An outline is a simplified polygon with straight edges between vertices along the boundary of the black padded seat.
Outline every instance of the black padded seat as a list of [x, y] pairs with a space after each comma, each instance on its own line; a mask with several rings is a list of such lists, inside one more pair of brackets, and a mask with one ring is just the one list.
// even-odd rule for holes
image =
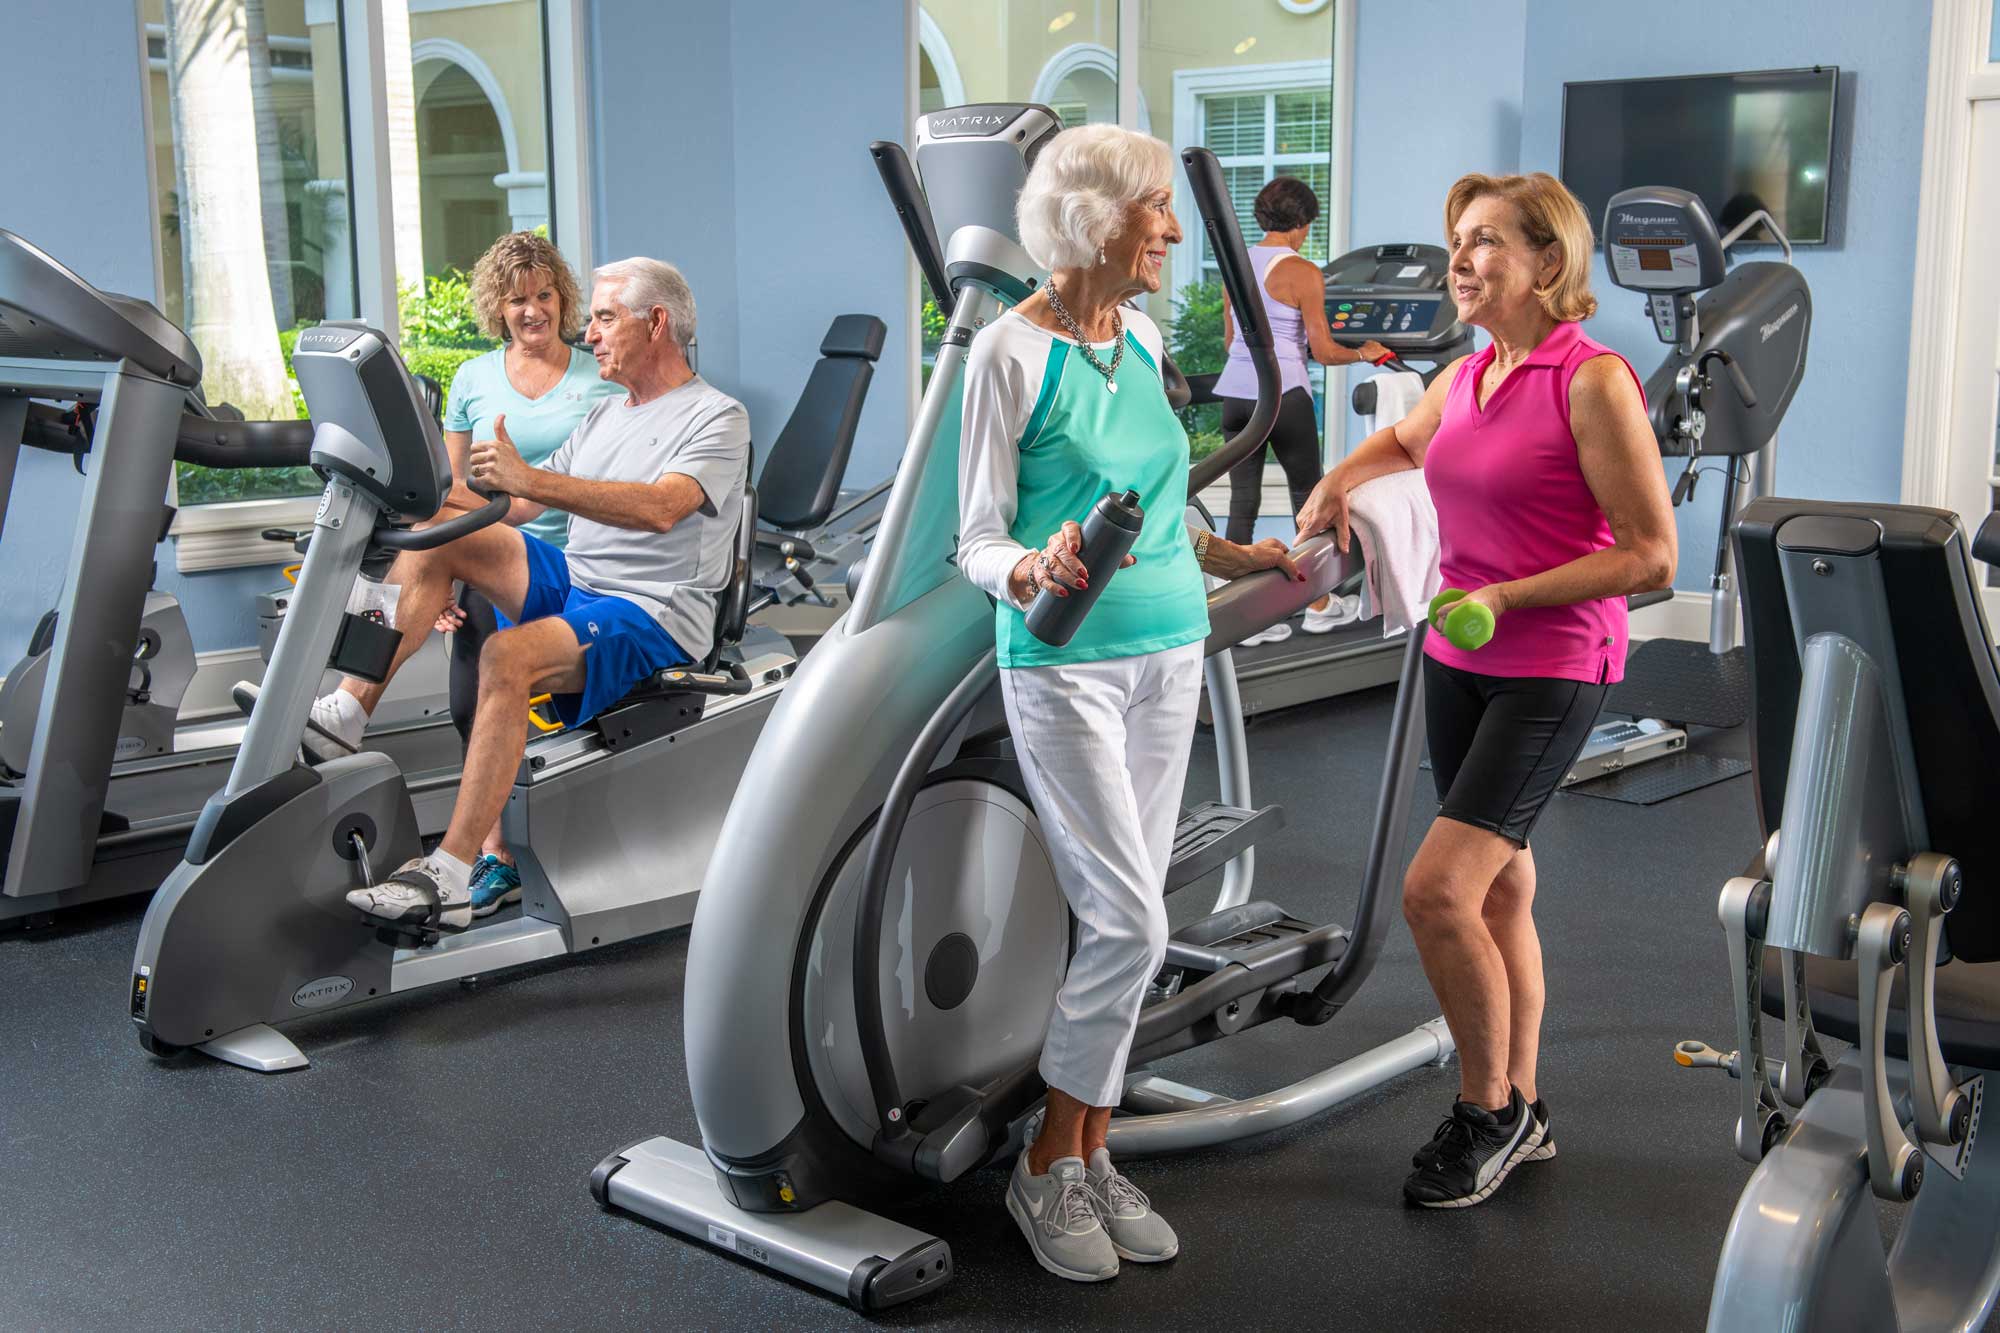
[[820, 346], [820, 356], [787, 422], [767, 454], [758, 477], [764, 523], [795, 533], [822, 525], [837, 502], [875, 364], [883, 349], [887, 326], [874, 315], [848, 314], [835, 317]]
[[1995, 818], [1993, 776], [2000, 771], [2000, 677], [1981, 603], [1981, 583], [1954, 514], [1942, 509], [1767, 498], [1746, 505], [1735, 529], [1752, 697], [1751, 742], [1760, 825], [1768, 831], [1783, 812], [1802, 671], [1780, 561], [1780, 540], [1808, 552], [1826, 520], [1872, 523], [1879, 535], [1877, 551], [1931, 848], [1958, 860], [1966, 891], [1945, 925], [1951, 952], [1963, 963], [2000, 962], [2000, 818]]
[[[1947, 1063], [2000, 1071], [2000, 962], [1976, 963], [1954, 961], [1936, 970], [1934, 991], [1941, 1048]], [[1858, 1040], [1858, 969], [1854, 963], [1808, 955], [1806, 972], [1815, 1029], [1821, 1034], [1851, 1044]], [[1890, 1056], [1907, 1059], [1905, 987], [1893, 986], [1887, 1046]], [[1782, 1020], [1784, 1011], [1779, 951], [1765, 951], [1763, 1004], [1766, 1013]]]

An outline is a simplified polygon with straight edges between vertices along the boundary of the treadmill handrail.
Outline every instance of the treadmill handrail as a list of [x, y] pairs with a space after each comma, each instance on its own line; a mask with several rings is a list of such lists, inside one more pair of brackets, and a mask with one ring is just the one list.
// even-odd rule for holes
[[[249, 420], [217, 418], [188, 411], [180, 419], [174, 456], [177, 461], [212, 468], [308, 467], [314, 427], [310, 420]], [[93, 443], [91, 426], [77, 424], [71, 413], [45, 403], [31, 402], [21, 441], [27, 447], [71, 455], [88, 453]]]
[[1269, 320], [1251, 278], [1253, 272], [1217, 160], [1211, 151], [1197, 147], [1183, 150], [1182, 160], [1234, 314], [1237, 333], [1249, 350], [1256, 373], [1258, 390], [1255, 407], [1242, 429], [1219, 449], [1190, 470], [1188, 493], [1191, 499], [1241, 461], [1264, 447], [1277, 417], [1281, 384]]

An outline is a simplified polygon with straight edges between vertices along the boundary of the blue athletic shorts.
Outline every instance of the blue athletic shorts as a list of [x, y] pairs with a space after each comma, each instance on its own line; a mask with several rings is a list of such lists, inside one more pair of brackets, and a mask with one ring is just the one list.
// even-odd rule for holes
[[[663, 668], [690, 664], [691, 658], [644, 608], [623, 598], [573, 586], [563, 550], [524, 530], [529, 579], [520, 624], [558, 615], [567, 622], [584, 648], [585, 687], [581, 694], [553, 694], [557, 715], [566, 726], [575, 727], [615, 703], [647, 676]], [[497, 625], [503, 629], [517, 623], [496, 610]]]

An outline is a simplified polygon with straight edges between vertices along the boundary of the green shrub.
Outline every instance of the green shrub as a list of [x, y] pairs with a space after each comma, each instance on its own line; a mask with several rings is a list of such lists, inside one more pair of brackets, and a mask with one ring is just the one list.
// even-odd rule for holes
[[447, 269], [443, 273], [427, 276], [421, 285], [414, 283], [399, 284], [398, 299], [401, 339], [405, 346], [461, 347], [490, 348], [494, 343], [480, 328], [472, 306], [469, 277], [459, 270]]
[[459, 368], [468, 361], [483, 354], [490, 349], [482, 347], [407, 345], [403, 348], [404, 361], [412, 373], [427, 375], [437, 381], [448, 403], [451, 385]]

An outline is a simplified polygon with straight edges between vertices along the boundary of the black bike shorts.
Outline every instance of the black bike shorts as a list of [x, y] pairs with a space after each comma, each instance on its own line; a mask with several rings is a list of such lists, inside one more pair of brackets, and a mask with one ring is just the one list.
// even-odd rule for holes
[[1583, 748], [1608, 693], [1609, 685], [1540, 677], [1496, 677], [1465, 671], [1426, 657], [1423, 663], [1426, 729], [1434, 778], [1444, 817], [1492, 831], [1525, 848], [1532, 826]]

